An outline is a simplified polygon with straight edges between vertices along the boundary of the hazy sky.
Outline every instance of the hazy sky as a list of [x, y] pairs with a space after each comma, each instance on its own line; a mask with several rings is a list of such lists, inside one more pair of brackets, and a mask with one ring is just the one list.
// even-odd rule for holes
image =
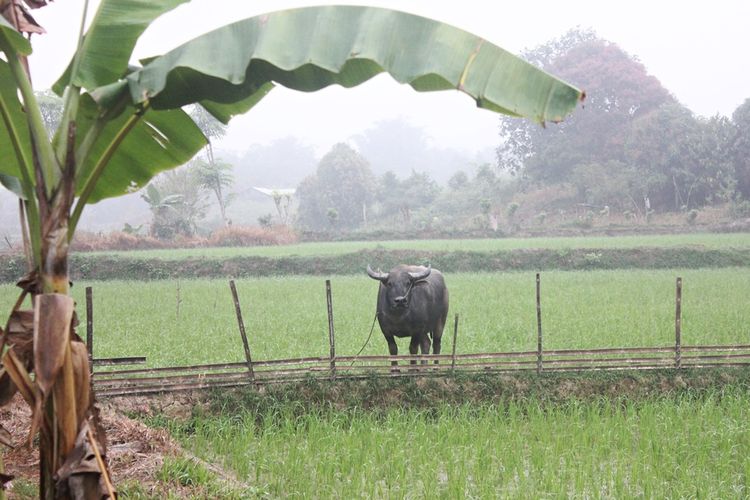
[[[712, 2], [606, 1], [537, 1], [509, 2], [466, 0], [371, 0], [366, 2], [350, 1], [344, 3], [373, 5], [403, 10], [444, 21], [472, 32], [513, 52], [536, 46], [577, 26], [594, 29], [602, 37], [618, 44], [631, 55], [635, 55], [678, 99], [697, 114], [708, 116], [717, 113], [728, 115], [750, 95], [750, 61], [747, 55], [750, 2], [746, 0], [716, 0]], [[248, 114], [233, 119], [227, 136], [218, 147], [240, 151], [255, 143], [264, 143], [289, 135], [294, 135], [311, 144], [322, 154], [334, 143], [345, 140], [383, 119], [402, 117], [414, 125], [426, 128], [428, 134], [441, 146], [473, 151], [497, 146], [497, 116], [490, 112], [477, 109], [470, 98], [457, 92], [419, 94], [384, 75], [354, 89], [329, 88], [311, 95], [277, 88]], [[156, 55], [213, 28], [250, 16], [279, 9], [324, 3], [292, 0], [194, 0], [157, 20], [140, 40], [136, 50], [136, 57]], [[73, 51], [83, 0], [57, 0], [48, 6], [32, 13], [49, 33], [33, 39], [34, 52], [31, 61], [35, 87], [48, 88], [66, 66]]]

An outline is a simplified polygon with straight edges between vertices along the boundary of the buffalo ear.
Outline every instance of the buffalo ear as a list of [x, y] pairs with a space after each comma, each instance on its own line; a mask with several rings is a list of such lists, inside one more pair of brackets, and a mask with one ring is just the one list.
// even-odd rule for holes
[[370, 265], [368, 263], [367, 268], [367, 274], [373, 279], [378, 280], [384, 283], [386, 282], [388, 278], [388, 274], [384, 273], [383, 273], [378, 270], [378, 272], [373, 271]]

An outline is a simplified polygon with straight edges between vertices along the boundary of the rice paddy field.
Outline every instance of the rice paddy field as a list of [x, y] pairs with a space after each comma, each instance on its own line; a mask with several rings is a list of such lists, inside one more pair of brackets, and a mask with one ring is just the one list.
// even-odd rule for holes
[[750, 425], [748, 418], [749, 399], [747, 392], [735, 390], [694, 397], [687, 395], [639, 401], [591, 401], [544, 407], [533, 402], [481, 406], [441, 407], [435, 411], [395, 410], [382, 414], [327, 411], [306, 415], [280, 414], [259, 425], [251, 413], [195, 418], [186, 423], [166, 422], [166, 426], [201, 458], [231, 468], [250, 488], [234, 495], [247, 498], [569, 498], [746, 498], [750, 492]]
[[[746, 386], [737, 384], [698, 393], [685, 391], [641, 399], [613, 396], [551, 404], [538, 399], [496, 401], [476, 405], [435, 403], [433, 409], [392, 408], [377, 412], [326, 407], [301, 413], [294, 404], [262, 414], [249, 410], [198, 412], [186, 419], [151, 418], [150, 424], [166, 427], [195, 455], [231, 471], [247, 487], [237, 490], [213, 478], [212, 496], [247, 498], [747, 498], [750, 494], [750, 392]], [[542, 316], [546, 349], [666, 346], [674, 344], [675, 278], [683, 277], [682, 344], [750, 344], [750, 268], [542, 272]], [[73, 289], [84, 334], [84, 288], [92, 285], [94, 296], [95, 357], [146, 356], [150, 367], [244, 360], [228, 280], [213, 280], [77, 282]], [[236, 281], [254, 360], [328, 355], [328, 331], [324, 278], [291, 276]], [[451, 295], [450, 317], [460, 314], [457, 353], [533, 350], [536, 345], [535, 273], [503, 273], [456, 273], [445, 276]], [[363, 346], [373, 325], [377, 283], [365, 276], [332, 276], [337, 354], [354, 355]], [[653, 245], [750, 246], [749, 235], [712, 235], [702, 242], [695, 236], [660, 237]], [[167, 480], [200, 481], [211, 474], [189, 461], [164, 464]], [[345, 252], [346, 243], [253, 252]], [[362, 354], [387, 354], [386, 344], [377, 326]], [[0, 304], [11, 305], [17, 294], [11, 285], [0, 285]], [[611, 243], [603, 237], [575, 245], [594, 247]], [[451, 352], [452, 332], [444, 334], [443, 352]], [[625, 237], [610, 241], [620, 247], [632, 243]], [[648, 245], [648, 237], [637, 237], [632, 246]], [[406, 340], [401, 341], [400, 352], [407, 352]]]
[[[682, 344], [750, 344], [750, 308], [746, 307], [750, 291], [750, 270], [742, 268], [696, 270], [563, 271], [542, 273], [542, 317], [545, 336], [544, 349], [668, 346], [674, 344], [675, 278], [683, 277]], [[227, 279], [205, 280], [130, 282], [77, 282], [73, 288], [82, 322], [80, 333], [85, 335], [85, 286], [92, 286], [94, 298], [95, 357], [146, 356], [149, 367], [245, 360]], [[261, 360], [328, 355], [329, 346], [324, 278], [316, 277], [287, 277], [238, 280], [237, 287], [253, 359]], [[451, 294], [450, 318], [459, 313], [458, 353], [536, 350], [535, 273], [512, 273], [458, 273], [445, 277]], [[355, 355], [365, 343], [373, 325], [377, 283], [364, 276], [331, 276], [337, 351], [340, 355]], [[377, 326], [362, 354], [387, 354], [386, 344]], [[7, 284], [0, 289], [0, 303], [11, 304], [17, 292]], [[443, 351], [449, 353], [452, 347], [452, 320], [443, 341]], [[399, 352], [407, 352], [408, 342], [402, 339]]]
[[390, 250], [419, 249], [426, 251], [462, 251], [487, 252], [531, 248], [544, 249], [560, 249], [585, 248], [595, 249], [616, 248], [701, 246], [710, 249], [741, 248], [750, 247], [750, 233], [725, 233], [721, 234], [692, 233], [688, 234], [620, 236], [511, 238], [479, 239], [368, 241], [316, 242], [274, 246], [197, 248], [183, 249], [142, 250], [122, 252], [93, 252], [92, 255], [123, 256], [147, 259], [156, 258], [169, 259], [196, 258], [219, 259], [246, 256], [280, 257], [295, 256], [319, 256], [344, 254], [365, 250], [385, 249]]

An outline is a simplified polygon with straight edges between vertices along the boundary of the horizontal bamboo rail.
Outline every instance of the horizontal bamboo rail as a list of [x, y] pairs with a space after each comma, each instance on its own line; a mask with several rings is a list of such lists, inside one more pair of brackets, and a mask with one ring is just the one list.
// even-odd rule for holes
[[109, 366], [132, 365], [146, 364], [146, 357], [138, 356], [140, 357], [126, 357], [104, 358], [97, 358], [92, 360], [93, 366]]
[[[330, 378], [331, 357], [306, 357], [252, 362], [254, 378], [249, 377], [247, 362], [240, 362], [154, 368], [100, 371], [94, 372], [94, 385], [97, 395], [104, 397], [151, 394], [225, 387], [292, 382], [313, 378]], [[361, 379], [375, 376], [382, 377], [444, 376], [453, 373], [503, 373], [537, 371], [538, 351], [437, 355], [363, 356], [335, 356], [336, 379]], [[674, 346], [585, 349], [568, 349], [544, 351], [543, 366], [544, 372], [675, 369]], [[703, 346], [681, 346], [681, 368], [741, 367], [750, 366], [750, 345], [707, 345]], [[393, 361], [399, 362], [397, 367], [391, 366]]]

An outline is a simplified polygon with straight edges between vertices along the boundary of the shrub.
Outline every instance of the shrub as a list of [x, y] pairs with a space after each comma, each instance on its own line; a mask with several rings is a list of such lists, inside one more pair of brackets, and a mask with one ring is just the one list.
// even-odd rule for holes
[[647, 224], [650, 223], [653, 217], [653, 214], [656, 212], [652, 209], [648, 208], [646, 211], [645, 218], [645, 220]]
[[734, 218], [745, 218], [750, 217], [750, 200], [743, 200], [741, 201], [733, 202], [731, 206], [731, 213]]
[[78, 252], [113, 251], [142, 250], [176, 248], [193, 248], [213, 246], [261, 246], [291, 244], [298, 241], [297, 234], [287, 226], [273, 226], [266, 228], [243, 226], [234, 226], [216, 230], [209, 238], [178, 236], [170, 240], [161, 240], [148, 236], [118, 231], [104, 234], [97, 233], [78, 232], [71, 246], [72, 250]]
[[95, 251], [118, 250], [138, 250], [167, 248], [170, 246], [168, 242], [165, 242], [152, 237], [119, 231], [104, 234], [78, 231], [71, 245], [71, 250], [80, 252]]
[[258, 219], [257, 219], [260, 226], [264, 228], [268, 228], [272, 227], [272, 223], [273, 215], [269, 213], [258, 217]]
[[288, 244], [296, 243], [298, 239], [296, 234], [293, 230], [286, 226], [257, 227], [243, 226], [231, 226], [214, 231], [207, 242], [209, 246], [264, 246]]
[[511, 202], [507, 207], [507, 211], [506, 213], [508, 218], [512, 218], [520, 207], [519, 203], [515, 202]]
[[691, 210], [687, 212], [687, 214], [686, 219], [688, 224], [691, 225], [695, 224], [698, 214], [698, 213], [697, 209], [691, 209]]

